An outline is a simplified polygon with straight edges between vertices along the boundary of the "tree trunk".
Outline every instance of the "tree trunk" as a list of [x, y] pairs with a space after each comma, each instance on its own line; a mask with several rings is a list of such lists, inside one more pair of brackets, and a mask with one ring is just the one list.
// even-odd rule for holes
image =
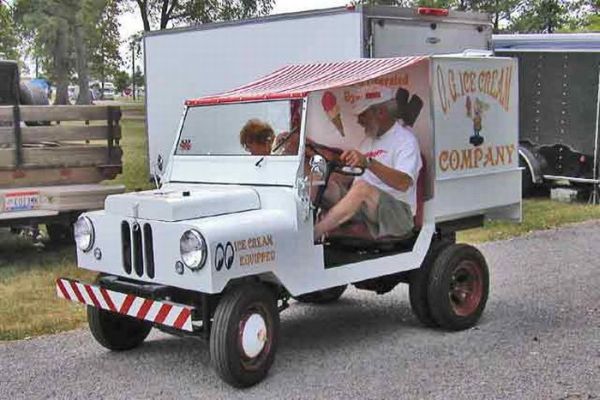
[[143, 23], [145, 32], [149, 32], [151, 30], [148, 16], [147, 1], [148, 0], [136, 0], [140, 13]]
[[57, 36], [54, 55], [54, 69], [56, 76], [57, 87], [56, 96], [54, 103], [56, 105], [62, 105], [69, 104], [68, 92], [69, 76], [69, 69], [67, 53], [67, 25], [61, 25], [57, 30]]
[[82, 26], [80, 23], [76, 23], [74, 29], [74, 39], [76, 54], [76, 65], [78, 77], [79, 90], [79, 94], [76, 105], [88, 105], [92, 103], [89, 87], [89, 76], [87, 55], [87, 51]]

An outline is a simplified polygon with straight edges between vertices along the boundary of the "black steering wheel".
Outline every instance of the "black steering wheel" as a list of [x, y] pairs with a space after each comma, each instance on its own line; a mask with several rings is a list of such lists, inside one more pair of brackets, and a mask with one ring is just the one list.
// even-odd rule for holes
[[[339, 159], [340, 154], [343, 152], [339, 149], [307, 141], [306, 146], [312, 150], [316, 154], [324, 158], [327, 163], [329, 171], [348, 176], [352, 176], [354, 177], [363, 175], [365, 171], [365, 167], [353, 167], [343, 164]], [[326, 183], [329, 177], [327, 176]]]
[[327, 162], [327, 169], [324, 178], [324, 184], [319, 187], [314, 200], [314, 205], [315, 211], [313, 215], [314, 221], [316, 224], [316, 219], [319, 211], [322, 207], [322, 202], [324, 194], [329, 182], [332, 173], [337, 173], [348, 176], [356, 177], [364, 174], [366, 168], [358, 167], [354, 168], [343, 164], [339, 159], [342, 152], [342, 150], [318, 144], [307, 140], [306, 147], [312, 150], [316, 154], [321, 156]]

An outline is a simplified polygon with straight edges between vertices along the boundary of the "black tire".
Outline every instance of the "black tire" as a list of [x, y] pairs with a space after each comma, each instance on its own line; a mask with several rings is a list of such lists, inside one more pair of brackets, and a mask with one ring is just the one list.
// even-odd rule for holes
[[[40, 88], [27, 82], [20, 82], [19, 86], [20, 104], [25, 105], [49, 105], [49, 100], [46, 93]], [[50, 121], [28, 121], [24, 123], [28, 126], [50, 125]]]
[[519, 167], [523, 168], [522, 171], [522, 198], [531, 197], [534, 193], [535, 185], [533, 181], [532, 173], [528, 165], [522, 156], [519, 156]]
[[347, 288], [347, 285], [343, 285], [335, 287], [314, 292], [309, 293], [295, 297], [293, 298], [299, 302], [306, 303], [323, 304], [330, 303], [336, 301], [340, 298]]
[[412, 311], [417, 318], [424, 326], [434, 328], [439, 326], [437, 322], [432, 317], [429, 306], [428, 291], [430, 272], [434, 262], [440, 253], [454, 242], [447, 240], [437, 240], [432, 242], [429, 250], [420, 268], [411, 272], [409, 276], [409, 298]]
[[117, 351], [130, 350], [140, 345], [148, 335], [152, 327], [151, 324], [134, 318], [88, 306], [87, 309], [87, 317], [90, 330], [95, 339], [104, 347], [110, 350]]
[[46, 224], [46, 229], [51, 243], [55, 245], [65, 245], [74, 243], [74, 234], [72, 225], [56, 223], [54, 224]]
[[447, 247], [436, 257], [430, 272], [428, 291], [429, 306], [433, 319], [441, 328], [454, 331], [467, 329], [475, 325], [480, 318], [487, 302], [489, 291], [489, 273], [487, 264], [482, 254], [474, 247], [464, 244], [454, 244]]
[[19, 85], [19, 98], [20, 104], [25, 105], [34, 105], [33, 98], [33, 96], [29, 85], [28, 85], [24, 82], [20, 82]]
[[[268, 287], [258, 284], [245, 284], [240, 286], [236, 286], [227, 291], [221, 299], [214, 313], [210, 339], [210, 353], [212, 362], [217, 373], [227, 383], [238, 388], [249, 387], [263, 380], [267, 374], [274, 360], [279, 337], [279, 315], [275, 295]], [[248, 322], [256, 316], [261, 319], [266, 330], [261, 329], [255, 334], [258, 339], [264, 343], [258, 353], [249, 355], [243, 346], [244, 337], [243, 330]]]

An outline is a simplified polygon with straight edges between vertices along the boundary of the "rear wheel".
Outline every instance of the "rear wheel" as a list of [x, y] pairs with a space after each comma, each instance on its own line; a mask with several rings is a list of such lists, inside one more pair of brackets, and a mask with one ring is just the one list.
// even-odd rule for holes
[[314, 292], [309, 293], [295, 297], [294, 297], [297, 301], [305, 303], [323, 304], [336, 301], [340, 298], [347, 288], [347, 285], [344, 285], [335, 287]]
[[461, 244], [454, 244], [442, 250], [431, 267], [428, 289], [429, 308], [433, 319], [441, 328], [449, 330], [462, 330], [472, 327], [480, 318], [487, 302], [489, 289], [489, 276], [488, 267], [484, 257], [477, 249], [469, 245]]
[[411, 308], [414, 314], [421, 323], [428, 327], [439, 327], [438, 323], [433, 319], [430, 310], [428, 295], [428, 289], [430, 277], [430, 272], [434, 263], [440, 252], [452, 244], [450, 240], [437, 240], [432, 242], [429, 250], [420, 268], [411, 272], [409, 278], [409, 297]]
[[255, 284], [246, 284], [232, 288], [221, 298], [214, 315], [210, 340], [210, 353], [212, 362], [219, 376], [226, 382], [235, 387], [248, 387], [262, 381], [268, 372], [274, 360], [279, 334], [279, 315], [275, 296], [269, 288], [263, 285]]
[[130, 317], [122, 315], [90, 306], [87, 306], [87, 317], [90, 330], [95, 339], [104, 347], [111, 350], [120, 351], [132, 349], [140, 345], [148, 335], [152, 327], [149, 323]]

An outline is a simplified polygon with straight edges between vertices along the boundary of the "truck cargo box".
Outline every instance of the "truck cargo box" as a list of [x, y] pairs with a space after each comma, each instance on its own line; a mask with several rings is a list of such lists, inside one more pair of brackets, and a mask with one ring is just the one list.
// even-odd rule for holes
[[224, 91], [252, 80], [282, 65], [298, 63], [331, 62], [362, 58], [455, 53], [468, 49], [488, 49], [491, 42], [492, 26], [486, 14], [426, 9], [415, 9], [381, 6], [364, 7], [356, 6], [271, 16], [244, 21], [201, 25], [149, 33], [144, 37], [147, 126], [151, 171], [159, 153], [164, 159], [171, 149], [185, 99]]

